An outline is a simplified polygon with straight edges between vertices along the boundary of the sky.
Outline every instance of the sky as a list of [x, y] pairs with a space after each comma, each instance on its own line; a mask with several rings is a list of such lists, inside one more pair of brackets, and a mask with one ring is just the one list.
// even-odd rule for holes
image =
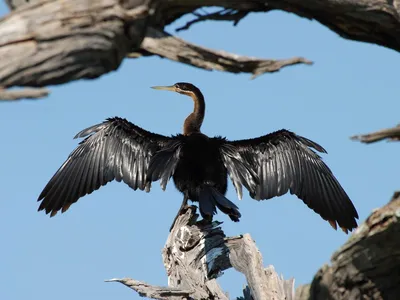
[[[362, 222], [374, 209], [386, 204], [395, 190], [399, 188], [397, 156], [400, 144], [383, 142], [369, 145], [351, 141], [348, 136], [394, 126], [398, 121], [399, 100], [398, 68], [400, 57], [395, 51], [378, 46], [343, 39], [318, 23], [280, 12], [249, 14], [236, 28], [230, 23], [208, 22], [193, 26], [189, 31], [177, 33], [180, 37], [203, 46], [251, 56], [280, 59], [301, 55], [315, 62], [313, 66], [295, 66], [251, 80], [249, 74], [230, 74], [216, 71], [211, 72], [156, 57], [124, 60], [118, 70], [95, 80], [82, 80], [50, 88], [51, 94], [48, 98], [10, 103], [0, 103], [0, 123], [2, 144], [0, 148], [1, 166], [0, 228], [1, 232], [0, 299], [66, 299], [141, 299], [135, 292], [118, 283], [104, 283], [105, 279], [129, 277], [156, 285], [167, 285], [167, 276], [162, 262], [161, 251], [167, 239], [169, 227], [181, 203], [182, 197], [170, 181], [165, 192], [155, 183], [150, 193], [131, 190], [126, 184], [114, 182], [83, 198], [66, 213], [50, 219], [42, 212], [38, 212], [36, 199], [48, 181], [79, 142], [72, 137], [82, 129], [101, 122], [107, 117], [120, 116], [150, 131], [168, 135], [181, 132], [183, 120], [193, 109], [192, 101], [180, 95], [149, 89], [155, 85], [168, 85], [181, 81], [192, 82], [202, 90], [206, 99], [207, 111], [202, 130], [210, 136], [221, 135], [231, 139], [242, 139], [260, 136], [284, 127], [321, 144], [329, 153], [323, 157], [356, 206]], [[254, 201], [247, 194], [239, 201], [230, 183], [227, 197], [239, 206], [242, 216], [240, 223], [234, 223], [221, 213], [216, 216], [228, 237], [250, 232], [262, 254], [265, 266], [272, 264], [285, 278], [294, 277], [297, 285], [311, 282], [315, 273], [348, 238], [343, 232], [334, 230], [316, 214], [294, 196], [288, 195], [261, 202]], [[246, 278], [231, 268], [218, 281], [232, 297], [240, 295]], [[186, 18], [166, 28], [172, 33]], [[0, 0], [0, 16], [8, 13], [4, 3]]]

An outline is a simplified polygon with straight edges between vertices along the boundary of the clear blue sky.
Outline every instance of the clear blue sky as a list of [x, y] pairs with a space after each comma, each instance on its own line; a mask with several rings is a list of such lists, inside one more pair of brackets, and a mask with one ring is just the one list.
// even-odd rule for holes
[[[78, 131], [112, 116], [121, 116], [148, 130], [166, 135], [174, 134], [181, 131], [183, 120], [192, 109], [192, 101], [176, 94], [152, 90], [150, 86], [172, 84], [179, 81], [189, 81], [200, 87], [205, 95], [208, 109], [202, 131], [209, 135], [222, 135], [232, 139], [256, 137], [284, 127], [316, 141], [325, 147], [329, 153], [324, 158], [357, 207], [361, 220], [365, 219], [373, 209], [384, 205], [400, 185], [398, 178], [398, 144], [385, 142], [367, 146], [350, 140], [349, 136], [395, 125], [399, 120], [399, 96], [398, 71], [400, 55], [394, 51], [373, 45], [344, 40], [318, 23], [280, 12], [251, 14], [235, 28], [228, 23], [204, 23], [178, 35], [188, 40], [215, 49], [222, 49], [241, 54], [270, 58], [286, 58], [301, 55], [316, 62], [313, 66], [296, 66], [252, 80], [248, 74], [239, 75], [205, 71], [156, 57], [125, 61], [117, 71], [95, 80], [85, 80], [51, 88], [51, 96], [43, 100], [1, 104], [0, 121], [2, 144], [0, 148], [1, 165], [0, 172], [1, 183], [0, 222], [1, 234], [0, 299], [66, 299], [140, 299], [133, 291], [117, 283], [103, 283], [105, 279], [127, 276], [153, 284], [168, 285], [161, 254], [171, 222], [181, 202], [181, 196], [170, 182], [165, 193], [154, 183], [151, 193], [134, 192], [124, 184], [114, 182], [83, 198], [66, 213], [51, 219], [42, 212], [38, 213], [36, 199], [50, 178], [78, 143], [73, 137]], [[349, 238], [340, 231], [335, 232], [331, 227], [294, 196], [287, 195], [264, 202], [256, 202], [247, 195], [239, 203], [231, 184], [227, 196], [239, 205], [242, 215], [241, 223], [233, 223], [221, 213], [217, 215], [227, 235], [251, 234], [264, 257], [264, 265], [272, 264], [286, 278], [295, 277], [297, 285], [310, 282], [319, 267], [330, 260], [331, 254]], [[219, 281], [232, 296], [238, 296], [245, 281], [244, 276], [229, 269]], [[0, 0], [0, 15], [6, 14], [6, 7]]]

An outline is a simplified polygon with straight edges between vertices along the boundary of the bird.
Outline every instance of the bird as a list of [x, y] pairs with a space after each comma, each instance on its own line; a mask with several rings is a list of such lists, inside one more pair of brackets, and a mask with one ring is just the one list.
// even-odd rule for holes
[[284, 129], [255, 138], [231, 141], [221, 136], [210, 137], [201, 132], [201, 128], [205, 114], [205, 101], [202, 92], [193, 83], [179, 82], [169, 86], [154, 86], [153, 89], [171, 91], [190, 97], [194, 103], [194, 109], [184, 121], [183, 132], [169, 137], [148, 131], [120, 117], [108, 118], [103, 122], [80, 131], [74, 138], [84, 138], [48, 182], [38, 198], [41, 202], [37, 211], [43, 210], [52, 217], [59, 211], [63, 213], [80, 198], [96, 190], [114, 180], [125, 183], [134, 190], [150, 191], [152, 182], [159, 181], [162, 190], [166, 189], [168, 183], [172, 177], [175, 186], [184, 196], [177, 217], [190, 200], [198, 205], [199, 212], [205, 222], [211, 222], [218, 210], [228, 215], [232, 221], [238, 222], [241, 217], [238, 206], [225, 197], [229, 177], [240, 201], [243, 195], [243, 187], [249, 192], [249, 196], [257, 201], [266, 200], [289, 193], [295, 195], [336, 230], [339, 226], [346, 234], [357, 227], [358, 214], [351, 200], [326, 164], [318, 153], [327, 153], [324, 148], [311, 140]]

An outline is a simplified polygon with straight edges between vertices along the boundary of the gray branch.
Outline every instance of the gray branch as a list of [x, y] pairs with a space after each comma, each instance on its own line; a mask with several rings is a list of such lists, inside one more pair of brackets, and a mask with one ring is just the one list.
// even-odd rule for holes
[[36, 99], [46, 97], [49, 93], [48, 89], [42, 88], [28, 88], [16, 90], [5, 90], [1, 88], [0, 89], [0, 101], [12, 101], [24, 99]]
[[106, 282], [119, 282], [132, 289], [136, 291], [140, 296], [155, 299], [159, 299], [178, 300], [190, 298], [190, 296], [194, 292], [190, 290], [183, 290], [178, 288], [162, 287], [150, 285], [144, 282], [139, 281], [128, 278], [124, 278], [120, 279], [115, 278], [115, 279], [106, 280]]
[[395, 127], [381, 130], [374, 132], [366, 134], [352, 136], [351, 138], [352, 140], [356, 140], [365, 143], [372, 143], [387, 139], [390, 141], [399, 141], [400, 139], [400, 124]]
[[191, 206], [177, 220], [168, 238], [163, 251], [163, 260], [168, 276], [168, 287], [160, 287], [151, 285], [131, 279], [112, 279], [111, 281], [120, 282], [137, 291], [140, 295], [156, 299], [214, 299], [229, 300], [228, 295], [223, 292], [216, 280], [217, 277], [221, 276], [223, 271], [233, 266], [237, 270], [245, 275], [249, 286], [244, 291], [244, 299], [265, 300], [290, 300], [294, 299], [294, 280], [285, 281], [282, 277], [278, 276], [272, 266], [264, 269], [261, 255], [249, 234], [237, 237], [226, 238], [217, 221], [208, 225], [197, 222], [196, 207]]
[[268, 72], [277, 72], [283, 67], [298, 64], [312, 64], [312, 62], [302, 57], [298, 57], [282, 60], [274, 60], [255, 58], [233, 54], [223, 51], [217, 51], [189, 43], [181, 39], [164, 32], [155, 29], [150, 27], [147, 32], [145, 37], [141, 45], [141, 49], [149, 53], [204, 69], [207, 70], [216, 70], [234, 73], [249, 73], [253, 74], [253, 78]]
[[[273, 10], [283, 10], [304, 17], [317, 20], [345, 38], [377, 44], [400, 51], [400, 0], [393, 1], [379, 0], [234, 0], [88, 0], [6, 0], [9, 7], [16, 10], [0, 20], [0, 87], [4, 89], [14, 86], [42, 87], [47, 85], [60, 84], [84, 78], [92, 79], [117, 69], [126, 56], [157, 55], [208, 70], [218, 70], [235, 73], [244, 72], [251, 73], [254, 77], [267, 72], [275, 72], [285, 66], [311, 62], [299, 57], [283, 60], [271, 60], [246, 57], [208, 49], [188, 43], [164, 32], [164, 27], [186, 14], [195, 14], [201, 22], [208, 19], [219, 20], [227, 20], [236, 22], [253, 12], [267, 12]], [[196, 13], [197, 8], [212, 7], [222, 7], [218, 13], [200, 15]]]
[[[258, 12], [267, 12], [273, 10], [280, 10], [295, 14], [304, 18], [317, 20], [344, 38], [354, 40], [372, 43], [384, 46], [399, 51], [400, 49], [400, 39], [398, 33], [400, 29], [400, 0], [323, 0], [249, 0], [211, 0], [207, 1], [201, 0], [173, 0], [171, 1], [161, 1], [159, 14], [161, 19], [172, 22], [184, 14], [191, 13], [195, 10], [201, 7], [213, 7], [217, 6], [228, 9], [239, 11], [243, 13]], [[226, 20], [230, 20], [232, 18], [228, 13]], [[262, 28], [255, 28], [255, 29], [262, 33]], [[218, 20], [223, 20], [223, 16], [219, 16]]]
[[283, 67], [301, 63], [312, 64], [304, 58], [294, 58], [283, 60], [272, 60], [247, 57], [209, 49], [194, 45], [165, 33], [157, 20], [157, 7], [165, 2], [161, 0], [31, 0], [29, 4], [22, 5], [24, 1], [9, 1], [9, 7], [18, 8], [0, 20], [0, 88], [4, 89], [15, 86], [40, 87], [64, 83], [80, 79], [92, 79], [117, 69], [125, 57], [139, 57], [143, 55], [156, 55], [208, 70], [217, 70], [236, 73], [245, 72], [257, 76], [267, 72], [275, 72]]

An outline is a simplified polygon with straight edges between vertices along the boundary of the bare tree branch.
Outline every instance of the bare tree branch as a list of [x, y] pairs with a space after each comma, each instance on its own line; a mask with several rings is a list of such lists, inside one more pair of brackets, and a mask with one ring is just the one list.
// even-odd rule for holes
[[162, 287], [150, 285], [144, 282], [138, 281], [128, 278], [124, 278], [120, 279], [114, 278], [115, 279], [106, 280], [106, 282], [119, 282], [132, 289], [136, 291], [140, 296], [155, 299], [159, 299], [178, 300], [185, 299], [189, 298], [193, 291], [167, 287]]
[[35, 89], [31, 88], [27, 88], [18, 90], [7, 90], [0, 88], [0, 101], [12, 101], [24, 99], [36, 99], [46, 97], [49, 93], [48, 89], [42, 88]]
[[[158, 4], [165, 3], [161, 0], [45, 0], [39, 1], [31, 0], [31, 4], [24, 5], [0, 20], [0, 88], [19, 86], [41, 87], [48, 85], [60, 84], [83, 78], [92, 79], [117, 69], [125, 56], [157, 55], [208, 70], [218, 70], [236, 73], [245, 72], [253, 74], [253, 78], [267, 72], [276, 72], [282, 67], [301, 63], [312, 64], [304, 58], [293, 58], [285, 60], [270, 60], [247, 57], [208, 49], [194, 45], [172, 36], [150, 25], [154, 22], [153, 13]], [[19, 2], [15, 1], [9, 5], [14, 8]]]
[[244, 12], [258, 12], [274, 10], [280, 10], [295, 14], [299, 16], [318, 21], [343, 37], [349, 39], [378, 44], [395, 50], [400, 52], [400, 39], [398, 34], [400, 27], [400, 4], [398, 0], [391, 1], [383, 0], [327, 0], [323, 1], [317, 0], [238, 0], [233, 1], [229, 0], [188, 0], [182, 1], [176, 0], [170, 1], [160, 2], [159, 15], [159, 19], [171, 23], [186, 13], [191, 13], [199, 7], [209, 7], [218, 6], [227, 9], [232, 9]]
[[400, 124], [395, 127], [386, 129], [385, 129], [370, 133], [361, 135], [355, 135], [351, 137], [349, 137], [353, 140], [357, 140], [364, 143], [372, 143], [386, 139], [390, 140], [391, 141], [396, 141], [400, 140]]
[[153, 28], [149, 28], [141, 45], [141, 49], [151, 54], [158, 55], [176, 61], [192, 65], [203, 69], [224, 71], [234, 73], [252, 73], [254, 78], [262, 74], [269, 72], [274, 72], [278, 71], [283, 67], [302, 63], [311, 65], [312, 62], [302, 57], [298, 57], [282, 60], [272, 60], [255, 58], [237, 55], [221, 51], [217, 51], [201, 47], [187, 42], [179, 38]]
[[176, 29], [177, 32], [185, 30], [187, 30], [193, 25], [200, 22], [208, 20], [221, 21], [233, 21], [233, 25], [236, 26], [239, 22], [242, 19], [247, 16], [248, 12], [240, 11], [232, 9], [222, 9], [218, 11], [213, 13], [200, 15], [202, 14], [193, 11], [193, 15], [197, 17], [196, 18], [188, 22], [183, 26], [180, 27]]
[[163, 260], [168, 276], [169, 287], [159, 287], [136, 281], [132, 279], [116, 279], [110, 280], [120, 282], [137, 291], [142, 295], [156, 299], [186, 299], [189, 293], [190, 299], [219, 299], [228, 300], [229, 298], [222, 290], [215, 279], [222, 274], [221, 272], [233, 266], [237, 270], [245, 274], [249, 286], [244, 291], [244, 299], [287, 300], [294, 300], [293, 280], [286, 281], [281, 277], [277, 275], [272, 266], [264, 269], [261, 255], [254, 242], [248, 234], [238, 237], [226, 238], [219, 225], [222, 223], [205, 224], [196, 222], [198, 215], [194, 214], [197, 208], [192, 206], [183, 214], [179, 216], [169, 235], [163, 251]]

